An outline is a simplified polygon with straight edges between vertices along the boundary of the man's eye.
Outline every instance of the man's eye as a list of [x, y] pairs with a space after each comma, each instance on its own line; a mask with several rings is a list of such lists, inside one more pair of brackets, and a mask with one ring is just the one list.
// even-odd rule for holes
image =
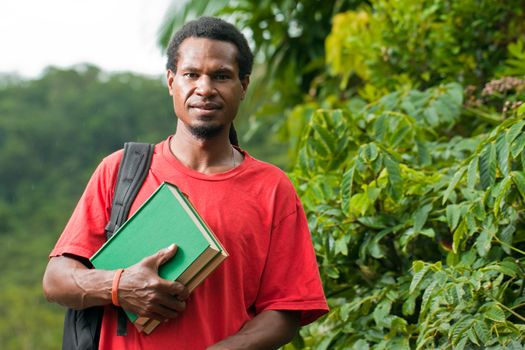
[[191, 72], [189, 73], [184, 73], [183, 76], [189, 78], [196, 78], [197, 76], [197, 74], [195, 73], [191, 73]]
[[229, 79], [229, 75], [225, 74], [218, 74], [214, 77], [218, 80], [227, 80]]

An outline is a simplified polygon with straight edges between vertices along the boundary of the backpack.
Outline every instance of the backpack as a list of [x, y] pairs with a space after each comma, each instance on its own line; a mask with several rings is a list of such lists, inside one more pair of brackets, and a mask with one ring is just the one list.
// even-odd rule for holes
[[[106, 238], [109, 239], [124, 222], [128, 217], [131, 205], [143, 183], [149, 170], [153, 153], [154, 145], [150, 144], [129, 142], [124, 144], [124, 153], [119, 167], [112, 204], [110, 219], [106, 227]], [[104, 307], [97, 306], [80, 310], [68, 309], [65, 316], [62, 350], [98, 350], [100, 331]], [[127, 332], [127, 322], [125, 314], [121, 308], [117, 308], [118, 312], [117, 335], [124, 336]]]

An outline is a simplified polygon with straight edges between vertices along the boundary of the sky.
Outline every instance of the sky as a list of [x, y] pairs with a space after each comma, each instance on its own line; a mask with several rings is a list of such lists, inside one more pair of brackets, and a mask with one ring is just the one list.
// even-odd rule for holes
[[131, 71], [155, 76], [164, 75], [165, 59], [157, 45], [158, 30], [172, 0], [95, 0], [85, 1], [63, 0], [0, 0], [0, 73], [16, 73], [26, 78], [37, 78], [46, 66], [52, 65], [65, 68], [80, 63], [92, 63], [107, 71]]

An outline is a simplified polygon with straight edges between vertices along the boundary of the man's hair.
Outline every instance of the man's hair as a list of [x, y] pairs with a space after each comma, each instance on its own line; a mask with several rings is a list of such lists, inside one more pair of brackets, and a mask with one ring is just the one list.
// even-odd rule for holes
[[242, 79], [251, 74], [253, 63], [253, 54], [250, 49], [246, 39], [242, 33], [233, 25], [221, 19], [212, 17], [202, 17], [187, 23], [172, 36], [167, 51], [168, 59], [166, 67], [175, 73], [176, 70], [179, 52], [178, 51], [180, 46], [185, 39], [192, 37], [212, 39], [231, 43], [235, 45], [237, 49], [237, 62], [239, 69], [239, 78]]

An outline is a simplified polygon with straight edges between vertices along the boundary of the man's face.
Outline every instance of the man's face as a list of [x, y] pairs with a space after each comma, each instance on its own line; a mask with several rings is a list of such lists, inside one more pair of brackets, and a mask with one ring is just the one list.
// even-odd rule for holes
[[176, 72], [168, 71], [167, 76], [169, 92], [173, 99], [174, 109], [179, 121], [179, 126], [186, 127], [196, 137], [202, 139], [212, 138], [228, 127], [235, 117], [240, 103], [244, 97], [248, 83], [248, 77], [239, 78], [239, 69], [236, 58], [237, 54], [237, 47], [232, 43], [204, 38], [197, 38], [191, 37], [184, 40], [178, 49], [178, 59]]

